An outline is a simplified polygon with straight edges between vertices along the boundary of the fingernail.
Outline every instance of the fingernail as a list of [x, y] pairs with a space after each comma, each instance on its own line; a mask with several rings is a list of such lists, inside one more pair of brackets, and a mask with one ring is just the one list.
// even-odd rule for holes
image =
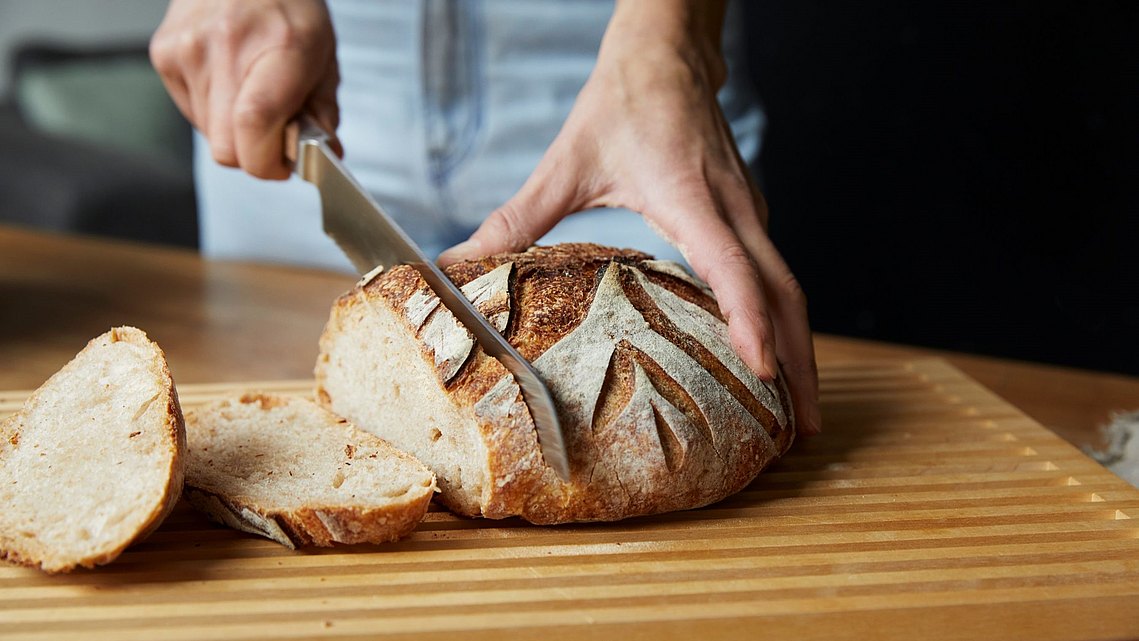
[[763, 365], [769, 378], [772, 379], [776, 378], [779, 374], [779, 365], [773, 349], [763, 349]]
[[806, 436], [812, 436], [820, 434], [822, 431], [821, 412], [816, 404], [807, 408], [805, 419], [801, 431]]
[[822, 432], [821, 419], [817, 415], [808, 419], [803, 431], [806, 436], [814, 436], [819, 434]]
[[750, 351], [737, 348], [737, 352], [748, 368], [761, 380], [765, 382], [770, 382], [775, 378], [771, 374], [765, 355], [760, 350]]

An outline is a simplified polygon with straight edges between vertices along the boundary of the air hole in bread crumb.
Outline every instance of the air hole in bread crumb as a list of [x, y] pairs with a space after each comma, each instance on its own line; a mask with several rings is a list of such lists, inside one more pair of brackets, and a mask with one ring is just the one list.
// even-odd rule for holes
[[409, 484], [385, 493], [386, 496], [391, 497], [397, 497], [402, 496], [407, 493], [410, 489]]
[[137, 420], [144, 415], [158, 398], [161, 393], [156, 393], [140, 405], [135, 412], [132, 418], [132, 422]]
[[401, 388], [398, 384], [393, 386], [392, 391], [392, 398], [396, 399], [400, 398], [401, 394]]
[[345, 477], [343, 473], [338, 470], [332, 478], [331, 482], [332, 488], [339, 489], [345, 481]]
[[431, 442], [437, 442], [441, 438], [442, 434], [440, 430], [436, 428], [431, 428], [429, 435]]

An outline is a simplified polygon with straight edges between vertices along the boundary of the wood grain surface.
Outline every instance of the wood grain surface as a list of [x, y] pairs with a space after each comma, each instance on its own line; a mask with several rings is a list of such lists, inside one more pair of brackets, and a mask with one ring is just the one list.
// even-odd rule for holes
[[[434, 508], [412, 537], [395, 544], [293, 552], [263, 539], [215, 526], [182, 504], [154, 535], [107, 567], [60, 576], [0, 564], [0, 635], [6, 639], [569, 639], [1106, 639], [1139, 637], [1139, 493], [1067, 443], [942, 361], [824, 365], [822, 402], [827, 431], [821, 437], [798, 443], [787, 457], [740, 494], [704, 509], [608, 524], [538, 527], [515, 521], [467, 520]], [[311, 380], [276, 383], [185, 385], [179, 390], [186, 407], [251, 387], [306, 395]], [[23, 393], [0, 393], [0, 414], [18, 409]]]
[[[51, 234], [0, 225], [0, 389], [32, 389], [57, 370], [91, 339], [115, 325], [134, 325], [144, 330], [165, 349], [176, 382], [191, 383], [306, 378], [311, 376], [319, 335], [333, 300], [356, 280], [349, 274], [277, 265], [208, 260], [191, 251], [86, 237]], [[1139, 378], [823, 335], [814, 336], [819, 364], [869, 360], [900, 362], [932, 357], [945, 359], [1071, 442], [1092, 446], [1103, 444], [1097, 428], [1107, 424], [1115, 412], [1139, 409]]]

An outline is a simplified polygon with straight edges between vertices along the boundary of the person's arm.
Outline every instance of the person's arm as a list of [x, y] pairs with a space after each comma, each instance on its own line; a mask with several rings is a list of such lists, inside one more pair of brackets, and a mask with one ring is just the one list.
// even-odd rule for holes
[[716, 294], [736, 352], [762, 378], [772, 380], [782, 363], [803, 434], [820, 431], [817, 375], [804, 293], [766, 233], [767, 207], [739, 154], [715, 95], [727, 76], [719, 42], [726, 2], [704, 0], [619, 0], [602, 42], [596, 66], [558, 136], [520, 192], [493, 213], [469, 240], [443, 253], [440, 263], [528, 247], [568, 214], [593, 207], [623, 207], [638, 212], [677, 248]]
[[284, 128], [288, 121], [303, 111], [314, 117], [327, 131], [334, 132], [338, 124], [336, 93], [339, 78], [333, 30], [324, 0], [172, 0], [162, 23], [150, 41], [151, 60], [182, 114], [208, 139], [212, 155], [219, 164], [238, 167], [260, 178], [285, 179], [291, 174], [284, 155]]

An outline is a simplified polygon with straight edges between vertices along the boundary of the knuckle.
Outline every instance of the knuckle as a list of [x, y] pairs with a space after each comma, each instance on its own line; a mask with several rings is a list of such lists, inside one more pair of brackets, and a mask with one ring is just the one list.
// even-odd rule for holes
[[750, 181], [741, 168], [737, 167], [729, 167], [722, 170], [722, 180], [727, 188], [732, 190], [750, 194], [751, 190]]
[[324, 24], [316, 20], [303, 20], [290, 24], [289, 34], [292, 42], [306, 47], [323, 43], [325, 31]]
[[718, 250], [716, 256], [717, 266], [726, 271], [735, 271], [741, 268], [747, 269], [754, 277], [756, 273], [755, 263], [750, 253], [739, 241], [733, 241], [725, 244]]
[[275, 122], [276, 110], [268, 101], [258, 97], [254, 97], [244, 101], [234, 109], [233, 118], [233, 125], [236, 129], [253, 132], [259, 132], [268, 129]]
[[158, 31], [149, 43], [148, 52], [151, 61], [155, 68], [161, 73], [166, 73], [172, 69], [175, 61], [175, 57], [172, 52], [169, 40], [162, 31]]
[[292, 20], [282, 19], [274, 22], [269, 29], [270, 37], [273, 46], [289, 49], [309, 50], [321, 44], [324, 40], [324, 29], [319, 21], [311, 20]]
[[214, 27], [214, 32], [216, 39], [234, 49], [243, 41], [248, 32], [248, 27], [247, 22], [242, 15], [231, 9], [218, 17]]
[[180, 34], [174, 47], [176, 51], [175, 54], [177, 58], [181, 63], [193, 66], [201, 64], [206, 59], [207, 44], [205, 36], [202, 32], [195, 30], [189, 30]]
[[751, 265], [752, 261], [750, 254], [742, 244], [738, 242], [728, 242], [720, 250], [718, 254], [719, 260], [727, 264], [736, 265], [744, 264]]
[[788, 273], [782, 277], [777, 286], [787, 300], [796, 307], [805, 309], [807, 306], [807, 298], [806, 293], [799, 281], [792, 274]]
[[224, 166], [232, 167], [236, 167], [238, 163], [235, 152], [231, 144], [216, 142], [211, 142], [210, 147], [211, 155], [215, 162]]
[[488, 234], [512, 248], [521, 249], [530, 245], [531, 241], [522, 226], [521, 214], [514, 205], [508, 203], [495, 210], [487, 220], [489, 226], [487, 230]]
[[751, 283], [758, 284], [758, 273], [751, 255], [747, 250], [737, 239], [726, 243], [706, 254], [704, 266], [705, 279], [714, 291], [718, 292], [737, 287], [732, 281], [738, 280], [741, 270], [745, 270]]

